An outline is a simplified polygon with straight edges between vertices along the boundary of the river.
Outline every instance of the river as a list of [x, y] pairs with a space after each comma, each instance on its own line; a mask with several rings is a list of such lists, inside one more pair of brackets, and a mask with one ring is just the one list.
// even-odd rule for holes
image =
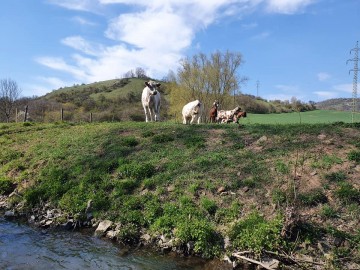
[[69, 269], [73, 270], [78, 269], [102, 269], [137, 270], [218, 270], [232, 269], [228, 264], [219, 263], [218, 261], [209, 261], [196, 258], [182, 258], [178, 256], [164, 255], [143, 249], [135, 251], [126, 252], [126, 248], [118, 246], [111, 242], [100, 239], [87, 234], [76, 232], [42, 230], [30, 227], [26, 225], [8, 221], [4, 219], [0, 218], [0, 269], [13, 270], [46, 270]]

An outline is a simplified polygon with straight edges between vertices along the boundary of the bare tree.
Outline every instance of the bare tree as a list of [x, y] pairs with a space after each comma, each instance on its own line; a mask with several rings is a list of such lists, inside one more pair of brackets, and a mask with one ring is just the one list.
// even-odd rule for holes
[[13, 110], [15, 106], [14, 106], [17, 99], [19, 98], [21, 92], [15, 80], [9, 79], [3, 79], [1, 80], [0, 81], [0, 113], [4, 116], [5, 116], [6, 121], [9, 122]]
[[183, 59], [180, 63], [180, 67], [177, 75], [178, 81], [177, 87], [171, 92], [170, 99], [171, 103], [177, 108], [170, 109], [174, 112], [181, 110], [180, 106], [184, 103], [186, 98], [189, 101], [197, 99], [201, 100], [205, 106], [205, 111], [209, 109], [210, 105], [217, 99], [224, 107], [232, 106], [233, 100], [232, 95], [239, 94], [240, 92], [240, 85], [245, 82], [247, 78], [239, 74], [239, 68], [243, 62], [243, 58], [240, 53], [227, 51], [223, 52], [217, 51], [208, 56], [202, 53], [197, 54], [190, 58]]
[[135, 71], [135, 74], [137, 78], [147, 78], [147, 77], [146, 73], [144, 69], [140, 67], [137, 67]]

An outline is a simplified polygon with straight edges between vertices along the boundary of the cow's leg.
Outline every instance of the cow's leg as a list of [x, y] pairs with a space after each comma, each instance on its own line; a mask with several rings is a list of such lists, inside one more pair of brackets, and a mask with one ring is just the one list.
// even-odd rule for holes
[[145, 121], [148, 122], [149, 120], [147, 107], [146, 106], [142, 107], [144, 108], [145, 116]]
[[155, 112], [154, 113], [155, 117], [155, 121], [160, 121], [160, 112], [159, 114], [160, 110], [160, 106], [159, 106], [155, 108]]
[[201, 120], [201, 116], [199, 115], [198, 114], [197, 120], [197, 124], [200, 124]]

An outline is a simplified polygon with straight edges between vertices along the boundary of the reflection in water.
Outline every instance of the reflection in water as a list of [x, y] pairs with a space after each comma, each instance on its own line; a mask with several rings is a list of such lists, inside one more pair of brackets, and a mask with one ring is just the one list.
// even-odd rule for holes
[[133, 252], [125, 256], [122, 256], [123, 251], [121, 247], [116, 246], [109, 242], [90, 236], [75, 232], [68, 232], [60, 231], [56, 232], [33, 229], [29, 227], [0, 219], [0, 269], [16, 270], [25, 269], [47, 270], [50, 269], [108, 269], [131, 270], [152, 270], [156, 269], [163, 270], [220, 270], [231, 269], [230, 266], [214, 262], [210, 262], [199, 259], [193, 259], [165, 256], [144, 250]]

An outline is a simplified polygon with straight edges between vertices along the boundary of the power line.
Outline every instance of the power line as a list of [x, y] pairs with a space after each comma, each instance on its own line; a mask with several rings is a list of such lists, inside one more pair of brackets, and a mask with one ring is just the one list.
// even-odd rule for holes
[[357, 103], [356, 105], [357, 99], [357, 86], [358, 68], [358, 59], [359, 61], [358, 54], [359, 50], [358, 42], [357, 40], [355, 48], [350, 50], [350, 55], [353, 51], [354, 53], [354, 58], [350, 59], [348, 59], [346, 63], [347, 63], [350, 61], [354, 61], [354, 68], [350, 70], [349, 71], [349, 75], [352, 70], [354, 74], [353, 83], [353, 88], [352, 99], [353, 97], [352, 104], [352, 123], [354, 123], [354, 116], [357, 110]]

